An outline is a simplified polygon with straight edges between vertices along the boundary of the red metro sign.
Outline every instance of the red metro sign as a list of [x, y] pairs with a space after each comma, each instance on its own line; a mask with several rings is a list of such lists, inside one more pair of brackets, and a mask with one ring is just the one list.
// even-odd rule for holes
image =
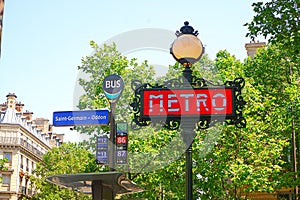
[[200, 79], [195, 78], [191, 84], [192, 88], [186, 86], [186, 84], [180, 77], [166, 81], [161, 85], [157, 84], [153, 85], [136, 80], [132, 81], [131, 87], [134, 91], [134, 97], [129, 105], [132, 107], [133, 115], [131, 126], [134, 129], [141, 127], [150, 125], [152, 123], [157, 124], [161, 124], [166, 128], [172, 130], [179, 129], [181, 124], [189, 125], [190, 124], [195, 124], [197, 129], [206, 129], [218, 122], [224, 122], [228, 125], [234, 125], [238, 128], [242, 128], [246, 127], [246, 120], [243, 116], [243, 109], [246, 104], [242, 95], [242, 89], [245, 85], [245, 82], [243, 78], [237, 78], [232, 81], [227, 81], [222, 85], [214, 85], [200, 78]]
[[235, 115], [234, 96], [234, 91], [232, 87], [220, 87], [216, 88], [209, 88], [187, 89], [143, 89], [141, 96], [142, 103], [141, 116], [142, 118], [163, 117], [167, 116], [168, 117], [195, 116], [207, 117], [214, 116], [224, 116], [229, 117]]

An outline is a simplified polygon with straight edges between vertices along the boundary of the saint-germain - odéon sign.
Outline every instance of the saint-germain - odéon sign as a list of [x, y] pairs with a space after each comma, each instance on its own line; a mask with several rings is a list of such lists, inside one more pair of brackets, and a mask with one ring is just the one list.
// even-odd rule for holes
[[82, 110], [78, 111], [62, 111], [54, 112], [53, 115], [53, 125], [56, 126], [71, 126], [78, 125], [76, 126], [83, 125], [107, 125], [109, 122], [109, 111], [107, 110]]

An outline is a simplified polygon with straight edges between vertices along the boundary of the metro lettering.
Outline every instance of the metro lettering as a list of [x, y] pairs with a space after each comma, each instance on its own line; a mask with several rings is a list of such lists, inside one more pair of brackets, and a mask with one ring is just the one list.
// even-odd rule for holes
[[233, 88], [216, 88], [218, 89], [213, 89], [175, 90], [162, 89], [158, 90], [145, 90], [143, 94], [143, 115], [148, 116], [156, 116], [175, 115], [179, 116], [184, 115], [197, 115], [201, 114], [206, 115], [226, 115], [234, 113], [233, 100]]

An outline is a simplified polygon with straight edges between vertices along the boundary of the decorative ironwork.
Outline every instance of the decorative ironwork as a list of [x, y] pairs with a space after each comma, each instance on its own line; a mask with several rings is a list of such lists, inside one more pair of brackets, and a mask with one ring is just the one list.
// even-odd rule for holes
[[199, 34], [197, 30], [195, 31], [193, 27], [191, 26], [189, 26], [189, 22], [187, 21], [185, 21], [184, 24], [184, 26], [180, 28], [180, 32], [178, 31], [176, 31], [175, 35], [178, 37], [183, 34], [192, 34], [196, 36]]
[[200, 121], [197, 124], [197, 129], [206, 129], [214, 125], [215, 123], [225, 121], [226, 124], [230, 125], [234, 125], [238, 128], [245, 128], [246, 126], [246, 120], [243, 116], [243, 112], [242, 111], [246, 103], [243, 98], [242, 95], [241, 91], [244, 86], [245, 86], [245, 82], [243, 78], [237, 78], [232, 81], [226, 81], [224, 84], [224, 88], [225, 86], [232, 87], [234, 90], [234, 103], [235, 109], [234, 107], [235, 112], [234, 116], [226, 117], [225, 119], [216, 117], [207, 119], [208, 118], [202, 119], [200, 117]]
[[[182, 118], [183, 117], [171, 117], [167, 116], [166, 118], [154, 118], [152, 119], [143, 117], [141, 112], [142, 104], [142, 92], [146, 89], [172, 89], [185, 88], [189, 87], [195, 89], [199, 88], [203, 88], [228, 87], [232, 88], [234, 92], [233, 99], [234, 97], [234, 115], [224, 117], [215, 117], [199, 116], [199, 121], [197, 118], [196, 129], [206, 129], [212, 126], [217, 122], [223, 121], [230, 125], [234, 125], [239, 128], [244, 128], [246, 125], [246, 119], [243, 117], [242, 112], [243, 108], [246, 103], [243, 99], [241, 91], [245, 84], [244, 78], [237, 78], [232, 81], [228, 81], [223, 85], [213, 83], [202, 78], [191, 76], [191, 80], [187, 80], [186, 76], [180, 76], [177, 78], [171, 79], [167, 81], [160, 85], [156, 84], [152, 85], [149, 83], [143, 83], [139, 80], [133, 80], [131, 86], [134, 91], [134, 97], [132, 102], [130, 105], [132, 108], [134, 117], [131, 124], [132, 129], [138, 129], [141, 127], [150, 125], [151, 123], [156, 124], [160, 124], [164, 127], [171, 130], [175, 130], [179, 128]], [[188, 118], [184, 118], [184, 120], [189, 120]]]
[[223, 85], [227, 85], [235, 88], [235, 95], [234, 93], [235, 101], [235, 117], [226, 121], [226, 123], [230, 125], [234, 125], [239, 128], [245, 128], [246, 126], [246, 120], [243, 116], [243, 109], [246, 104], [246, 103], [243, 98], [242, 95], [241, 91], [244, 86], [245, 86], [245, 82], [243, 78], [237, 78], [233, 80], [235, 81], [228, 81]]

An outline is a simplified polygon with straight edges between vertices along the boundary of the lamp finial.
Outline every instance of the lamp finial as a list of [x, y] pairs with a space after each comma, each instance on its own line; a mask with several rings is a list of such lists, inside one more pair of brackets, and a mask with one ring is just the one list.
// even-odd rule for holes
[[198, 31], [194, 31], [194, 28], [191, 26], [189, 26], [189, 22], [187, 21], [185, 21], [184, 24], [185, 25], [180, 28], [180, 32], [178, 31], [176, 31], [175, 35], [178, 37], [184, 34], [192, 34], [196, 36], [198, 35]]

